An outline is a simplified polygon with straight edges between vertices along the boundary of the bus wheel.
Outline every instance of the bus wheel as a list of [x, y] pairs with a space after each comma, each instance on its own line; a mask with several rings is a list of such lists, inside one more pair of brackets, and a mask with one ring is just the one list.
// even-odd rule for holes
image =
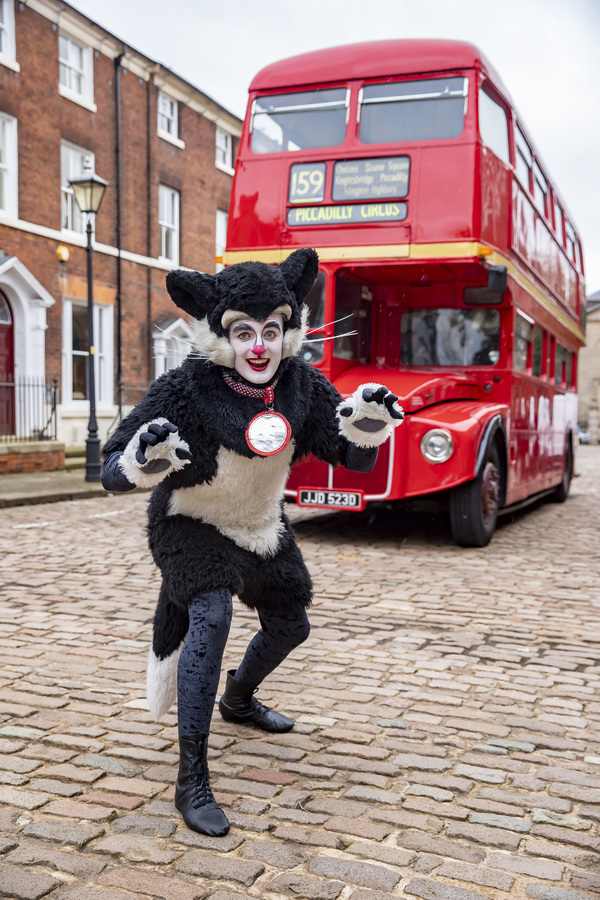
[[564, 463], [562, 480], [550, 497], [551, 501], [559, 503], [565, 502], [569, 493], [570, 485], [573, 475], [573, 453], [570, 439], [568, 439], [565, 449]]
[[465, 547], [483, 547], [489, 543], [495, 530], [498, 514], [500, 491], [500, 463], [497, 445], [494, 441], [488, 448], [483, 466], [475, 479], [453, 489], [450, 494], [449, 510], [452, 535], [458, 544]]

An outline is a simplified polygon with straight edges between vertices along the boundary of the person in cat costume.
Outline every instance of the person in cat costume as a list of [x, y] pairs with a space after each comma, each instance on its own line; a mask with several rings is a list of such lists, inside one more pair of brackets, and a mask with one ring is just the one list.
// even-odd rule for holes
[[283, 492], [291, 464], [305, 454], [361, 473], [372, 470], [380, 446], [404, 417], [395, 397], [385, 386], [366, 383], [345, 400], [318, 370], [298, 356], [307, 332], [308, 309], [303, 303], [318, 274], [318, 256], [313, 249], [299, 249], [276, 267], [258, 262], [242, 262], [213, 275], [181, 270], [167, 274], [167, 288], [174, 303], [194, 318], [193, 350], [182, 365], [160, 376], [106, 444], [101, 480], [107, 491], [126, 491], [136, 487], [153, 488], [148, 510], [149, 547], [162, 576], [149, 657], [147, 694], [150, 710], [158, 721], [177, 697], [180, 757], [175, 803], [189, 829], [210, 835], [226, 835], [230, 824], [211, 793], [206, 755], [208, 735], [232, 613], [232, 594], [259, 614], [260, 626], [237, 669], [229, 671], [219, 710], [225, 720], [251, 724], [272, 733], [292, 729], [294, 721], [260, 703], [254, 696], [257, 687], [310, 632], [306, 611], [312, 600], [312, 582], [283, 509]]

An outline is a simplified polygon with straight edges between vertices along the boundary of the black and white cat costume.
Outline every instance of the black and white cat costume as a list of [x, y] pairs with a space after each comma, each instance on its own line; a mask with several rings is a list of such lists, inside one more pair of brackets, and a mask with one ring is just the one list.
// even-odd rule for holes
[[[283, 508], [283, 491], [291, 463], [307, 454], [356, 471], [371, 471], [380, 446], [403, 419], [395, 397], [380, 385], [363, 385], [345, 401], [319, 371], [297, 356], [307, 332], [307, 307], [301, 304], [316, 279], [319, 259], [313, 250], [297, 250], [277, 267], [255, 262], [237, 264], [214, 276], [180, 270], [167, 275], [167, 287], [174, 302], [195, 319], [194, 350], [182, 365], [159, 378], [106, 444], [102, 482], [108, 490], [127, 490], [136, 486], [154, 488], [149, 504], [148, 531], [150, 550], [164, 578], [154, 619], [154, 634], [148, 669], [148, 703], [158, 719], [175, 699], [178, 654], [189, 630], [191, 604], [199, 597], [205, 598], [201, 622], [214, 603], [233, 594], [261, 615], [262, 633], [284, 635], [287, 622], [300, 622], [312, 600], [312, 583]], [[269, 394], [241, 380], [233, 369], [235, 356], [227, 336], [229, 324], [243, 316], [261, 321], [278, 312], [284, 319], [283, 355]], [[224, 821], [215, 822], [207, 774], [198, 761], [203, 742], [196, 740], [195, 747], [182, 747], [181, 794], [187, 783], [194, 813], [183, 802], [179, 806], [190, 828], [217, 834], [225, 833]], [[239, 704], [233, 695], [239, 686], [233, 672], [220, 708], [223, 715], [235, 721], [250, 721], [268, 730], [286, 730], [294, 723], [258, 703], [251, 695], [258, 683], [247, 671]], [[247, 439], [247, 427], [271, 399], [270, 407], [289, 422], [289, 444], [268, 457], [252, 449]], [[267, 651], [262, 647], [263, 658], [256, 665], [264, 678]], [[202, 778], [190, 781], [189, 766], [202, 773]], [[195, 654], [203, 659], [206, 649]]]

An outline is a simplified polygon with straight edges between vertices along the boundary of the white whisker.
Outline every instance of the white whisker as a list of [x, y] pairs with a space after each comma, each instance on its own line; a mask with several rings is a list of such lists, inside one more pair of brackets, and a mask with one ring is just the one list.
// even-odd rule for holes
[[340, 318], [324, 324], [310, 328], [307, 333], [310, 334], [321, 330], [345, 320], [353, 317], [355, 313], [352, 313]]
[[[189, 347], [193, 347], [193, 343], [189, 341], [179, 337], [173, 334], [169, 334], [169, 338], [173, 338], [178, 341], [185, 344]], [[155, 327], [159, 330], [164, 334], [167, 334], [166, 330], [157, 325]]]
[[304, 340], [303, 344], [319, 343], [321, 342], [333, 340], [344, 337], [349, 336], [354, 336], [358, 334], [356, 330], [342, 334], [310, 340]]

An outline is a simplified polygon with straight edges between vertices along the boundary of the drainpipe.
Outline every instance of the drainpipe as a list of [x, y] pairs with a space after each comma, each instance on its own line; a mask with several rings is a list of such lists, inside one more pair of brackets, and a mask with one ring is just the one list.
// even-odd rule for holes
[[127, 50], [127, 46], [123, 44], [121, 53], [114, 59], [115, 77], [116, 131], [115, 159], [117, 200], [116, 213], [116, 242], [117, 246], [116, 299], [115, 303], [116, 311], [116, 375], [118, 414], [118, 420], [122, 421], [122, 265], [121, 257], [122, 247], [122, 229], [121, 162], [121, 146], [122, 142], [121, 125], [121, 62]]
[[[152, 250], [153, 216], [152, 212], [153, 180], [153, 168], [152, 164], [153, 156], [152, 138], [153, 134], [152, 125], [152, 95], [153, 79], [149, 76], [147, 84], [147, 254], [148, 258], [153, 258]], [[152, 334], [152, 267], [148, 264], [147, 269], [147, 382], [153, 381], [152, 365], [153, 361]]]

